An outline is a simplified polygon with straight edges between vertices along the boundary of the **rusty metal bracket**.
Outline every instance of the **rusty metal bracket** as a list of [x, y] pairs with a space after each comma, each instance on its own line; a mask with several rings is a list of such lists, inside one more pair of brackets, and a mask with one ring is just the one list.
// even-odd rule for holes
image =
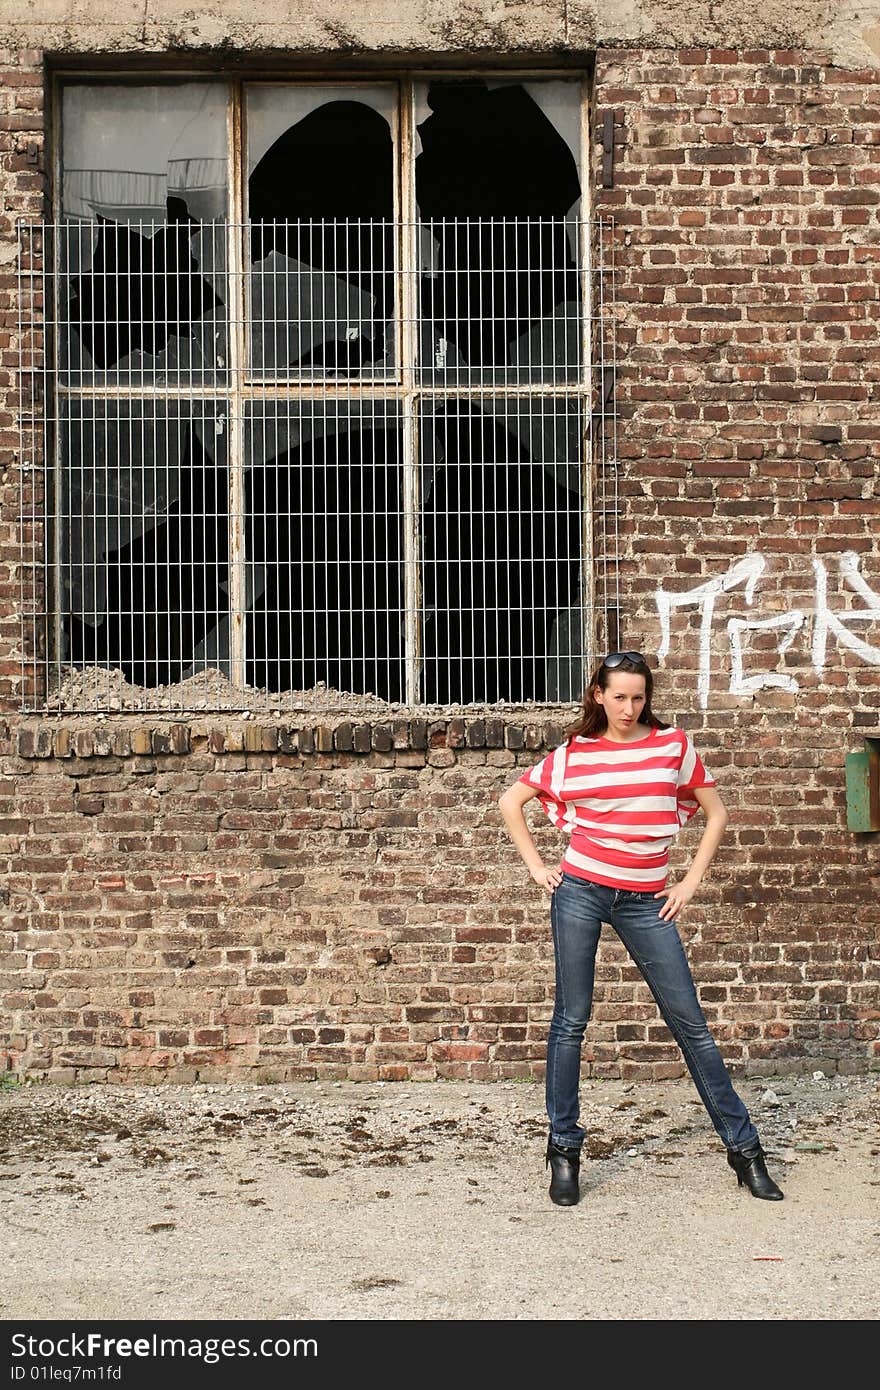
[[600, 378], [601, 384], [596, 405], [591, 413], [590, 422], [591, 433], [595, 435], [600, 431], [604, 423], [616, 417], [615, 391], [616, 377], [616, 364], [602, 364], [600, 370], [601, 374]]
[[602, 144], [603, 155], [602, 166], [602, 187], [607, 188], [614, 188], [614, 147], [615, 113], [609, 110], [604, 113]]
[[863, 750], [846, 754], [847, 829], [859, 833], [868, 833], [880, 831], [880, 737], [867, 736]]

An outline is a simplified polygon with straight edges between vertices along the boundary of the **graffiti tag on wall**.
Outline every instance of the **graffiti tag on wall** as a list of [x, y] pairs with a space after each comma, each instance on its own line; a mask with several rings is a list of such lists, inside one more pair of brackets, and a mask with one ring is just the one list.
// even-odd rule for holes
[[[837, 558], [839, 578], [866, 606], [833, 609], [828, 599], [828, 573], [825, 561], [816, 555], [813, 559], [815, 601], [812, 611], [811, 663], [818, 676], [826, 668], [829, 637], [858, 655], [865, 664], [880, 666], [880, 648], [853, 631], [851, 624], [880, 623], [880, 595], [871, 588], [860, 572], [860, 558], [855, 552], [847, 551]], [[711, 642], [717, 597], [742, 586], [746, 605], [754, 604], [756, 589], [768, 563], [759, 553], [752, 553], [733, 563], [725, 573], [683, 592], [669, 592], [659, 585], [655, 596], [662, 637], [656, 654], [661, 661], [669, 650], [672, 610], [698, 608], [700, 615], [699, 637], [698, 694], [701, 708], [707, 708], [711, 679]], [[779, 688], [795, 693], [800, 687], [793, 674], [773, 670], [744, 674], [744, 645], [748, 632], [778, 631], [777, 656], [783, 656], [806, 624], [807, 612], [799, 607], [766, 618], [731, 618], [726, 622], [730, 659], [730, 694], [746, 695], [765, 688]]]

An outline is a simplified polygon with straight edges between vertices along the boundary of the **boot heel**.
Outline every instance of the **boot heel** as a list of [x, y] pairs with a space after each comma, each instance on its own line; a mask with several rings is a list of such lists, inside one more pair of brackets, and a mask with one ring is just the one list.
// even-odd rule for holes
[[756, 1141], [746, 1149], [736, 1152], [728, 1151], [727, 1159], [730, 1165], [737, 1173], [738, 1188], [745, 1184], [753, 1196], [767, 1200], [783, 1200], [784, 1193], [767, 1172], [764, 1152], [760, 1141]]
[[579, 1181], [580, 1151], [576, 1148], [557, 1148], [549, 1138], [545, 1158], [545, 1169], [550, 1164], [552, 1174], [549, 1192], [550, 1198], [555, 1204], [565, 1206], [575, 1205], [579, 1199]]

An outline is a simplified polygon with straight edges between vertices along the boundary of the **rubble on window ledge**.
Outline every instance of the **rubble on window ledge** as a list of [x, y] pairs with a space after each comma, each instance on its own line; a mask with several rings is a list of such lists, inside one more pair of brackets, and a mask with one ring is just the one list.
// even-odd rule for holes
[[236, 687], [216, 668], [205, 669], [176, 684], [147, 687], [131, 685], [120, 668], [62, 666], [62, 681], [38, 710], [34, 709], [21, 717], [87, 715], [96, 718], [148, 713], [177, 718], [202, 712], [228, 711], [246, 719], [297, 713], [373, 719], [415, 714], [422, 718], [447, 718], [459, 714], [474, 719], [485, 713], [521, 712], [543, 721], [558, 712], [563, 719], [569, 719], [579, 706], [531, 701], [477, 705], [421, 705], [414, 707], [386, 701], [371, 693], [356, 693], [330, 687], [320, 682], [310, 689], [279, 692], [248, 686]]
[[146, 711], [190, 712], [203, 710], [226, 709], [237, 711], [332, 711], [362, 713], [386, 712], [398, 708], [371, 694], [357, 694], [329, 688], [320, 682], [309, 690], [280, 692], [247, 686], [236, 688], [217, 668], [203, 670], [178, 683], [153, 687], [136, 686], [129, 684], [120, 668], [91, 667], [87, 668], [61, 667], [65, 677], [43, 706], [46, 713], [75, 711], [124, 713]]

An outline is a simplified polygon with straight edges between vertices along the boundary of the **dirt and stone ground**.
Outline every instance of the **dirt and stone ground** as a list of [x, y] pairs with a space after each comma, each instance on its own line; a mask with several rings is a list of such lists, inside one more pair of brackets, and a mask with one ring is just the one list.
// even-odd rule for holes
[[867, 1319], [876, 1317], [880, 1251], [880, 1076], [804, 1076], [738, 1081], [787, 1198], [782, 1203], [759, 1202], [738, 1186], [689, 1080], [647, 1086], [595, 1080], [582, 1086], [582, 1119], [590, 1133], [577, 1208], [556, 1208], [546, 1195], [544, 1091], [539, 1083], [353, 1083], [120, 1087], [23, 1085], [0, 1090], [0, 1212], [6, 1252], [0, 1271], [0, 1319], [46, 1318], [637, 1319]]

